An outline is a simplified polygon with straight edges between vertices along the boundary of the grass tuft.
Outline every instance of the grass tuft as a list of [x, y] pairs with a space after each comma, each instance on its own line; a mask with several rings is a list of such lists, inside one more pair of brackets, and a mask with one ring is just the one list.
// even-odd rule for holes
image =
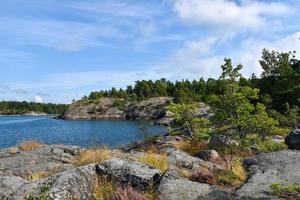
[[300, 199], [300, 185], [290, 185], [284, 186], [279, 183], [273, 183], [270, 187], [272, 193], [275, 195], [279, 196], [280, 198], [289, 199]]
[[94, 188], [93, 199], [94, 200], [111, 200], [115, 193], [116, 189], [116, 188], [112, 181], [110, 181], [104, 178], [99, 178], [98, 182]]
[[227, 169], [223, 170], [217, 170], [215, 173], [215, 177], [218, 183], [222, 185], [237, 187], [244, 183], [247, 178], [247, 174], [243, 166], [241, 161], [237, 159], [234, 159], [230, 161], [227, 166]]
[[140, 157], [139, 156], [139, 161], [144, 164], [147, 164], [160, 170], [163, 172], [167, 171], [169, 168], [168, 160], [167, 158], [167, 154], [165, 153], [155, 153], [152, 151], [147, 151], [146, 154]]
[[49, 176], [53, 173], [49, 172], [43, 171], [38, 171], [36, 172], [29, 172], [29, 175], [27, 176], [27, 180], [31, 181], [35, 181]]
[[97, 149], [89, 149], [82, 151], [76, 159], [75, 164], [78, 166], [80, 166], [92, 163], [99, 162], [110, 159], [111, 157], [111, 152], [109, 149], [105, 148], [101, 148]]
[[208, 149], [207, 144], [205, 143], [194, 141], [178, 141], [173, 144], [175, 148], [180, 149], [184, 151], [193, 156], [200, 152], [201, 151]]
[[13, 147], [9, 149], [9, 153], [12, 155], [13, 155], [17, 154], [19, 150], [18, 147]]
[[30, 141], [25, 141], [21, 142], [19, 146], [22, 151], [31, 151], [41, 147], [42, 145], [39, 141], [35, 140], [28, 140]]

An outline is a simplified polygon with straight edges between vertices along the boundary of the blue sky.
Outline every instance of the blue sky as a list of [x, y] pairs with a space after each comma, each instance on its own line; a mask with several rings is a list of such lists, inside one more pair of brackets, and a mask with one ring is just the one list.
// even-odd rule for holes
[[249, 76], [253, 73], [260, 74], [261, 70], [258, 63], [262, 49], [267, 48], [281, 51], [300, 50], [300, 0], [159, 0], [106, 0], [12, 0], [0, 2], [0, 100], [24, 100], [42, 102], [69, 103], [73, 99], [77, 99], [93, 90], [106, 89], [113, 87], [124, 87], [140, 79], [157, 79], [163, 77], [172, 80], [218, 77], [220, 73], [220, 66], [223, 62], [224, 57], [231, 57], [235, 63], [242, 63], [244, 67], [243, 72], [245, 76]]

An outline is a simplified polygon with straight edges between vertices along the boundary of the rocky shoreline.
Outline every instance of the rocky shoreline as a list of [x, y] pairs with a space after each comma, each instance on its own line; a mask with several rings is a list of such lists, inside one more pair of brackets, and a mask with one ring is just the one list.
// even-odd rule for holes
[[300, 184], [300, 150], [285, 150], [276, 152], [259, 154], [253, 157], [244, 159], [244, 165], [248, 172], [248, 177], [245, 183], [235, 189], [229, 189], [207, 182], [197, 182], [186, 177], [182, 172], [187, 171], [191, 173], [218, 170], [225, 168], [224, 163], [217, 152], [213, 150], [207, 150], [193, 156], [176, 147], [175, 143], [185, 139], [178, 136], [166, 136], [152, 141], [150, 145], [154, 145], [155, 149], [166, 156], [168, 167], [166, 171], [141, 162], [140, 158], [147, 155], [149, 147], [144, 143], [127, 148], [109, 150], [111, 156], [102, 161], [96, 161], [89, 164], [78, 165], [76, 161], [79, 155], [87, 150], [81, 147], [66, 145], [43, 145], [31, 150], [23, 150], [19, 147], [3, 149], [0, 150], [0, 200], [13, 200], [50, 199], [54, 200], [93, 199], [95, 185], [101, 178], [105, 177], [117, 184], [122, 186], [129, 186], [142, 193], [152, 189], [157, 197], [153, 199], [168, 200], [225, 199], [281, 199], [271, 194], [269, 188], [274, 181], [283, 184]]

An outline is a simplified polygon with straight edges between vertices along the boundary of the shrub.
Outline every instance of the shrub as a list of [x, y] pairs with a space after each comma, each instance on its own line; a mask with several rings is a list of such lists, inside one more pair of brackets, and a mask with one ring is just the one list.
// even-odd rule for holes
[[146, 154], [140, 157], [139, 156], [139, 161], [142, 163], [150, 165], [162, 171], [163, 172], [167, 171], [169, 167], [167, 156], [167, 154], [165, 153], [155, 153], [152, 151], [148, 151]]
[[279, 196], [280, 198], [289, 199], [300, 199], [300, 185], [292, 185], [282, 186], [281, 184], [277, 183], [273, 183], [270, 187], [272, 193], [275, 195]]
[[146, 195], [139, 192], [135, 190], [131, 187], [118, 187], [112, 200], [148, 200], [147, 196]]
[[214, 176], [214, 174], [212, 172], [208, 171], [198, 171], [200, 172], [196, 172], [191, 175], [190, 179], [193, 181], [195, 181], [201, 183], [207, 183], [212, 185], [216, 183]]
[[268, 152], [278, 151], [283, 150], [288, 148], [288, 146], [283, 143], [279, 143], [273, 142], [269, 140], [264, 140], [266, 141], [262, 141], [258, 142], [258, 149], [259, 151], [267, 153]]
[[31, 151], [41, 147], [42, 145], [39, 141], [35, 140], [31, 140], [29, 141], [25, 141], [21, 142], [19, 146], [22, 151]]
[[115, 107], [119, 109], [120, 110], [124, 110], [126, 107], [126, 101], [119, 99], [115, 99], [113, 102], [113, 107]]
[[92, 163], [99, 162], [110, 159], [111, 157], [111, 151], [106, 148], [100, 148], [98, 149], [89, 149], [82, 151], [76, 159], [75, 164], [78, 166], [80, 166]]

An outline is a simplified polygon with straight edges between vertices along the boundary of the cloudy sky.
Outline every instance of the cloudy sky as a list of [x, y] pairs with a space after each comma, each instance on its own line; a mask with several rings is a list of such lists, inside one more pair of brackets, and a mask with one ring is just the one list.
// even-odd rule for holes
[[150, 0], [25, 0], [0, 1], [0, 100], [22, 100], [42, 102], [68, 103], [73, 99], [77, 99], [93, 90], [106, 89], [113, 87], [124, 87], [139, 79], [157, 79], [163, 77], [172, 80], [179, 80], [184, 78], [218, 77], [220, 73], [220, 66], [223, 62], [224, 57], [231, 57], [235, 63], [242, 63], [244, 67], [243, 72], [245, 76], [249, 76], [253, 73], [260, 74], [261, 70], [258, 63], [262, 48], [266, 48], [282, 51], [300, 51], [300, 0]]

